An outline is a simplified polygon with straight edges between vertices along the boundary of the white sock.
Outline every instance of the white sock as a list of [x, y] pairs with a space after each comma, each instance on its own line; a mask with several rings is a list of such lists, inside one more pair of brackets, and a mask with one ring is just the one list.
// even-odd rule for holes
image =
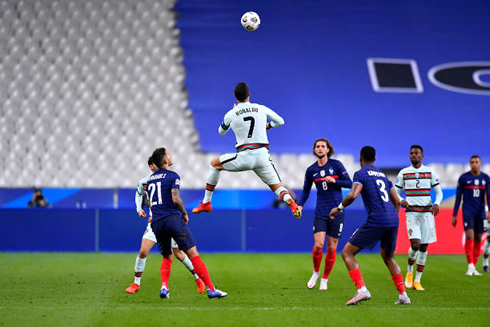
[[489, 264], [489, 258], [487, 257], [488, 258], [483, 258], [483, 266], [488, 266]]
[[359, 289], [357, 290], [360, 292], [366, 292], [369, 290], [364, 286], [363, 286]]
[[[135, 273], [142, 273], [144, 270], [146, 262], [146, 258], [142, 259], [137, 256], [135, 263], [135, 270], [134, 268]], [[135, 283], [139, 285], [140, 285], [141, 275], [140, 276], [140, 277], [135, 276], [134, 284]]]
[[[283, 201], [286, 202], [290, 199], [292, 199], [288, 191], [285, 187], [282, 186], [273, 192]], [[281, 194], [282, 193], [283, 193], [282, 197], [281, 199]], [[285, 193], [282, 192], [287, 192]]]
[[[218, 184], [220, 176], [220, 170], [215, 169], [213, 166], [210, 166], [208, 173], [207, 179], [206, 183], [207, 183], [204, 197], [203, 202], [203, 203], [207, 203], [211, 201], [214, 190], [214, 187]], [[212, 190], [208, 190], [208, 185], [211, 185], [213, 189]]]
[[408, 259], [411, 260], [415, 260], [419, 251], [417, 251], [413, 250], [410, 246], [408, 253]]
[[468, 269], [475, 269], [475, 267], [473, 263], [469, 263], [471, 264], [468, 264]]
[[[418, 256], [416, 261], [418, 266], [422, 266], [425, 267], [426, 260], [427, 256], [427, 252], [419, 252]], [[418, 271], [418, 269], [417, 268], [415, 279], [415, 281], [420, 281], [423, 271]]]
[[194, 269], [194, 267], [191, 261], [185, 253], [184, 256], [185, 254], [185, 258], [182, 260], [181, 261], [186, 268], [192, 273], [192, 272]]
[[490, 243], [487, 239], [484, 245], [484, 255], [489, 255], [490, 253]]

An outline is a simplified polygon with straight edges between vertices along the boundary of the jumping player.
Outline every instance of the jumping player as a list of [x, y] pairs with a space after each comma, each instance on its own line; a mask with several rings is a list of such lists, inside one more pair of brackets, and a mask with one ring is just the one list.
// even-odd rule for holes
[[[151, 226], [151, 209], [150, 211], [150, 216], [148, 220], [148, 225], [142, 238], [141, 247], [135, 263], [134, 282], [126, 290], [126, 292], [132, 294], [140, 290], [140, 282], [146, 263], [146, 259], [150, 251], [157, 242], [156, 238]], [[147, 215], [145, 211], [142, 207], [144, 194], [146, 194], [147, 188], [147, 181], [151, 174], [155, 172], [158, 168], [153, 164], [151, 156], [148, 160], [148, 165], [152, 173], [140, 180], [135, 195], [136, 210], [139, 216], [140, 217], [145, 218]], [[205, 287], [204, 283], [194, 271], [192, 263], [184, 252], [180, 250], [174, 240], [172, 238], [172, 250], [175, 255], [191, 273], [193, 276], [197, 285], [199, 295], [204, 291]]]
[[381, 255], [390, 272], [393, 281], [399, 293], [398, 299], [394, 304], [399, 305], [407, 305], [412, 303], [406, 293], [400, 268], [394, 258], [398, 229], [398, 220], [399, 198], [392, 184], [383, 172], [373, 166], [375, 159], [375, 149], [370, 146], [366, 146], [361, 149], [360, 158], [361, 169], [354, 174], [352, 190], [336, 208], [331, 209], [330, 216], [333, 219], [357, 198], [361, 194], [368, 216], [366, 222], [354, 232], [341, 253], [352, 280], [357, 288], [357, 294], [345, 304], [352, 305], [371, 299], [371, 295], [366, 287], [357, 261], [354, 256], [364, 248], [372, 249], [379, 241], [381, 246]]
[[[470, 159], [470, 164], [471, 170], [461, 175], [458, 182], [452, 220], [452, 225], [456, 228], [457, 220], [457, 215], [460, 205], [462, 196], [464, 197], [463, 206], [463, 223], [466, 237], [465, 246], [465, 252], [468, 265], [468, 269], [465, 275], [470, 276], [479, 276], [482, 274], [476, 270], [476, 266], [481, 250], [482, 235], [484, 232], [484, 221], [488, 216], [488, 207], [485, 211], [485, 194], [490, 195], [489, 182], [490, 184], [490, 177], [481, 171], [481, 158], [477, 155], [473, 155]], [[488, 257], [484, 265], [484, 270], [488, 271]]]
[[164, 299], [169, 299], [169, 291], [168, 282], [170, 274], [172, 261], [172, 257], [171, 238], [175, 240], [179, 248], [185, 252], [191, 261], [197, 274], [203, 281], [208, 289], [207, 294], [209, 298], [222, 298], [227, 296], [227, 293], [219, 290], [214, 286], [210, 278], [208, 271], [197, 250], [194, 238], [187, 225], [189, 219], [187, 213], [180, 195], [180, 178], [178, 174], [167, 169], [173, 164], [171, 156], [164, 148], [159, 148], [154, 151], [152, 155], [152, 160], [157, 169], [148, 179], [147, 188], [149, 195], [153, 217], [151, 225], [163, 255], [163, 259], [161, 267], [161, 278], [162, 284], [160, 293], [160, 297]]
[[305, 176], [303, 190], [298, 204], [301, 211], [308, 198], [311, 190], [312, 185], [314, 182], [317, 190], [317, 199], [313, 229], [314, 235], [314, 245], [312, 253], [313, 261], [313, 274], [307, 284], [308, 289], [314, 288], [320, 275], [320, 267], [323, 256], [323, 249], [326, 235], [328, 235], [327, 242], [327, 253], [325, 259], [325, 266], [323, 275], [320, 282], [320, 290], [327, 290], [329, 275], [335, 263], [338, 240], [342, 234], [344, 219], [344, 214], [340, 213], [335, 220], [331, 220], [329, 216], [331, 209], [337, 206], [342, 200], [342, 188], [352, 188], [352, 182], [341, 161], [329, 158], [334, 154], [334, 149], [330, 142], [324, 138], [314, 141], [313, 152], [317, 158], [317, 162], [308, 167]]
[[[266, 130], [284, 125], [284, 119], [266, 106], [250, 102], [250, 92], [247, 83], [241, 82], [236, 85], [234, 92], [238, 104], [225, 115], [223, 123], [219, 126], [219, 135], [225, 135], [231, 126], [236, 138], [236, 153], [228, 153], [212, 160], [208, 173], [204, 198], [199, 205], [191, 211], [195, 213], [208, 212], [212, 211], [211, 201], [214, 190], [219, 180], [221, 170], [233, 172], [252, 170], [260, 177], [280, 199], [287, 203], [296, 218], [301, 218], [301, 211], [285, 187], [283, 187], [278, 174], [272, 162], [268, 151], [269, 145]], [[267, 122], [268, 118], [272, 122]]]
[[[437, 241], [434, 217], [438, 215], [439, 211], [439, 206], [443, 198], [443, 195], [438, 176], [433, 169], [422, 164], [423, 152], [423, 148], [419, 145], [412, 145], [410, 149], [410, 158], [412, 165], [401, 170], [398, 175], [395, 185], [396, 191], [400, 197], [402, 207], [406, 208], [406, 222], [408, 235], [411, 245], [408, 252], [408, 267], [404, 285], [408, 288], [413, 288], [420, 291], [424, 290], [420, 282], [423, 271], [425, 267], [427, 256], [427, 249], [429, 244]], [[431, 198], [431, 188], [435, 189], [436, 199], [433, 205]], [[406, 200], [399, 195], [404, 187], [406, 194]], [[417, 267], [414, 281], [413, 277], [413, 266], [416, 261]]]

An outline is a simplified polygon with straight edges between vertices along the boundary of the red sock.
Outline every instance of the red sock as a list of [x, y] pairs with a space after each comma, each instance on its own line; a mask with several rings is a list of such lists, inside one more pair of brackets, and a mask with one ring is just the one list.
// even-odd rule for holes
[[475, 266], [476, 267], [481, 251], [481, 242], [482, 241], [478, 242], [474, 240], [473, 255], [473, 262]]
[[201, 259], [200, 256], [194, 256], [191, 260], [192, 263], [194, 267], [194, 269], [196, 273], [203, 281], [208, 288], [214, 292], [215, 288], [211, 280], [207, 269], [204, 263]]
[[359, 268], [355, 268], [357, 269], [350, 270], [349, 273], [349, 274], [357, 289], [359, 289], [365, 285], [364, 281]]
[[335, 263], [336, 257], [336, 250], [327, 250], [327, 254], [325, 258], [325, 267], [323, 277], [324, 279], [328, 279], [330, 273]]
[[170, 274], [171, 270], [172, 259], [168, 258], [163, 258], [161, 266], [161, 278], [162, 286], [164, 286], [168, 289], [167, 290], [169, 289], [168, 284]]
[[470, 240], [466, 239], [465, 246], [465, 252], [467, 260], [468, 265], [469, 264], [473, 263], [473, 256], [474, 240]]
[[397, 274], [392, 276], [392, 279], [400, 295], [404, 293], [406, 290], [405, 288], [402, 274]]
[[317, 272], [319, 272], [321, 263], [323, 256], [323, 254], [322, 249], [318, 250], [314, 247], [312, 252], [313, 260], [314, 271]]

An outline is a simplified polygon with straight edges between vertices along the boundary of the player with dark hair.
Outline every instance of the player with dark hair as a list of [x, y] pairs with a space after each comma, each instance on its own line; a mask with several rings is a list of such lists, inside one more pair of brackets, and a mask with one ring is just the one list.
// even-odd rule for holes
[[354, 232], [341, 253], [352, 280], [357, 288], [357, 294], [345, 304], [352, 305], [371, 299], [371, 295], [366, 287], [357, 261], [355, 257], [363, 248], [372, 249], [379, 241], [381, 246], [381, 255], [390, 272], [393, 281], [399, 293], [399, 297], [395, 305], [407, 305], [412, 303], [406, 293], [400, 268], [394, 258], [394, 252], [396, 247], [399, 219], [398, 221], [399, 198], [390, 181], [382, 171], [374, 167], [376, 149], [370, 146], [366, 146], [361, 149], [360, 158], [361, 169], [354, 174], [352, 188], [350, 192], [337, 207], [331, 210], [330, 217], [333, 219], [357, 198], [361, 194], [368, 216], [366, 222]]
[[234, 92], [237, 101], [232, 110], [227, 112], [222, 123], [219, 128], [219, 135], [225, 135], [231, 126], [236, 138], [236, 153], [228, 153], [212, 160], [207, 177], [204, 199], [192, 212], [197, 213], [212, 211], [211, 200], [222, 170], [234, 172], [253, 170], [263, 182], [267, 184], [274, 193], [289, 206], [295, 218], [301, 218], [301, 211], [285, 187], [283, 187], [279, 176], [270, 158], [268, 149], [269, 145], [266, 130], [284, 125], [284, 121], [282, 117], [266, 106], [250, 102], [250, 92], [247, 83], [241, 82], [236, 85]]
[[[482, 235], [485, 231], [484, 222], [485, 218], [489, 219], [488, 207], [485, 206], [485, 194], [487, 194], [487, 200], [490, 196], [490, 188], [489, 190], [490, 177], [481, 171], [481, 158], [477, 155], [473, 155], [470, 159], [470, 164], [471, 170], [461, 175], [458, 182], [452, 220], [452, 225], [456, 228], [457, 220], [457, 215], [460, 205], [463, 196], [463, 223], [466, 237], [465, 246], [465, 252], [468, 265], [468, 269], [465, 275], [470, 276], [479, 276], [482, 274], [476, 270], [476, 266], [481, 250]], [[488, 252], [487, 257], [483, 265], [484, 272], [488, 272]], [[488, 241], [486, 246], [488, 248]]]
[[[439, 206], [443, 198], [443, 195], [438, 176], [433, 169], [422, 164], [423, 154], [423, 148], [419, 145], [412, 145], [410, 149], [410, 160], [412, 165], [401, 170], [398, 175], [395, 185], [396, 191], [400, 197], [402, 207], [407, 209], [405, 210], [407, 230], [411, 245], [408, 251], [408, 257], [407, 274], [405, 280], [405, 286], [408, 288], [413, 288], [420, 291], [424, 290], [420, 282], [423, 271], [425, 267], [427, 256], [427, 249], [429, 244], [437, 241], [435, 221], [434, 217], [438, 215], [439, 211]], [[431, 194], [432, 187], [437, 195], [434, 203], [432, 203]], [[414, 280], [413, 276], [413, 264], [418, 263]], [[401, 191], [405, 187], [406, 200], [401, 197]]]
[[[141, 247], [136, 259], [134, 273], [134, 281], [126, 290], [126, 292], [132, 294], [140, 290], [140, 282], [146, 263], [146, 259], [150, 251], [157, 242], [156, 238], [151, 226], [152, 217], [151, 216], [151, 208], [147, 227], [142, 238]], [[148, 179], [158, 168], [153, 164], [152, 157], [149, 157], [148, 161], [148, 165], [152, 173], [151, 173], [139, 181], [135, 196], [136, 211], [140, 217], [144, 218], [148, 216], [143, 208], [144, 202], [147, 202], [147, 183]], [[195, 280], [198, 290], [199, 295], [204, 291], [205, 287], [204, 283], [194, 271], [194, 268], [191, 261], [183, 251], [179, 249], [176, 242], [172, 238], [172, 250], [174, 254], [192, 274]]]
[[169, 291], [168, 282], [170, 274], [172, 261], [172, 254], [171, 239], [173, 238], [178, 245], [179, 249], [185, 252], [191, 261], [197, 274], [203, 281], [208, 289], [207, 294], [209, 298], [222, 298], [227, 296], [227, 293], [219, 290], [214, 286], [209, 276], [208, 271], [197, 250], [195, 241], [193, 236], [187, 225], [189, 219], [187, 213], [180, 195], [180, 178], [177, 173], [169, 170], [169, 167], [173, 164], [171, 155], [167, 152], [165, 148], [157, 148], [152, 155], [152, 161], [157, 166], [157, 170], [149, 177], [147, 187], [153, 216], [151, 226], [155, 234], [161, 250], [163, 257], [161, 268], [161, 278], [162, 284], [160, 293], [160, 297], [164, 299], [169, 299]]
[[323, 255], [323, 249], [326, 235], [328, 235], [327, 242], [327, 253], [325, 259], [325, 266], [323, 275], [320, 282], [320, 290], [326, 290], [328, 287], [328, 281], [329, 275], [335, 263], [338, 240], [342, 234], [344, 219], [344, 214], [340, 213], [334, 221], [329, 218], [331, 209], [337, 206], [342, 200], [342, 188], [352, 188], [352, 182], [346, 170], [343, 165], [339, 160], [331, 159], [334, 149], [328, 139], [320, 138], [315, 141], [313, 147], [313, 154], [317, 157], [317, 161], [306, 169], [303, 190], [298, 204], [301, 210], [309, 196], [313, 182], [317, 190], [317, 198], [313, 230], [314, 234], [314, 245], [312, 253], [313, 261], [313, 274], [307, 284], [308, 289], [312, 289], [320, 276], [320, 268]]

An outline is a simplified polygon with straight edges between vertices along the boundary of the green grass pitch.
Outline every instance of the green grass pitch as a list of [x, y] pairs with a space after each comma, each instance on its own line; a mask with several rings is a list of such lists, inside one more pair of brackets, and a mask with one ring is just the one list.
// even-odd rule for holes
[[[219, 288], [228, 292], [228, 298], [209, 300], [205, 294], [198, 294], [192, 277], [178, 260], [174, 259], [170, 281], [170, 300], [161, 300], [159, 296], [161, 257], [155, 253], [149, 256], [139, 292], [132, 295], [125, 293], [125, 289], [133, 280], [134, 259], [137, 253], [0, 253], [0, 278], [2, 285], [0, 300], [0, 326], [333, 326], [337, 325], [390, 326], [488, 326], [490, 322], [490, 275], [468, 277], [464, 275], [466, 264], [463, 256], [429, 255], [422, 281], [425, 291], [408, 290], [412, 306], [393, 306], [398, 294], [379, 255], [361, 253], [358, 258], [366, 284], [372, 295], [372, 300], [348, 308], [345, 304], [356, 292], [339, 254], [330, 278], [328, 291], [308, 290], [305, 285], [311, 274], [311, 254], [201, 254], [213, 281]], [[404, 272], [406, 268], [406, 256], [400, 255], [397, 259]]]

